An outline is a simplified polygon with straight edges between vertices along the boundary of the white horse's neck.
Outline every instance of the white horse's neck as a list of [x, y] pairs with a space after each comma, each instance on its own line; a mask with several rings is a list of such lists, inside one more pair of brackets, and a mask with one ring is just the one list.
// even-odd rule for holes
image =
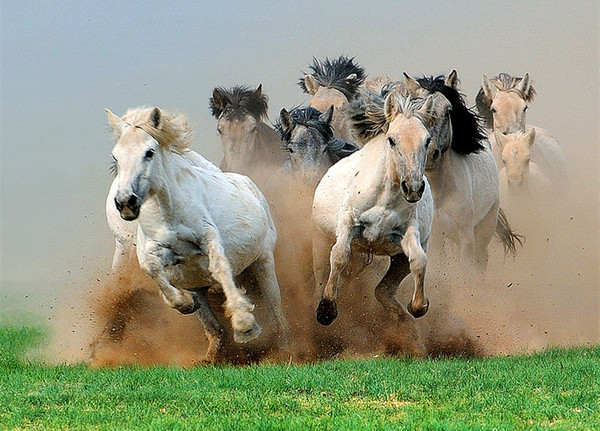
[[[190, 196], [196, 196], [201, 192], [196, 185], [197, 178], [202, 176], [204, 169], [193, 166], [189, 159], [183, 156], [161, 149], [159, 157], [155, 164], [155, 168], [149, 177], [150, 185], [150, 192], [142, 206], [139, 219], [140, 225], [144, 231], [150, 231], [160, 227], [178, 224], [178, 219], [185, 216], [190, 210], [191, 201]], [[203, 210], [196, 205], [203, 199], [193, 199], [194, 204], [194, 211]]]

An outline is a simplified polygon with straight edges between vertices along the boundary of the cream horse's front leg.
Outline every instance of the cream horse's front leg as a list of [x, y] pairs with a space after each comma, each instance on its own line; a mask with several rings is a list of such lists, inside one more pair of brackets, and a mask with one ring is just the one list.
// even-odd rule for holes
[[218, 234], [214, 228], [211, 227], [207, 229], [205, 239], [209, 261], [209, 271], [212, 278], [220, 284], [226, 297], [225, 306], [225, 310], [226, 314], [231, 320], [232, 327], [234, 331], [234, 340], [239, 343], [243, 343], [248, 342], [258, 337], [262, 331], [251, 312], [255, 307], [242, 294], [235, 284], [230, 264], [226, 256]]
[[336, 302], [339, 280], [342, 272], [348, 264], [351, 252], [352, 230], [352, 218], [349, 213], [345, 213], [338, 224], [336, 235], [337, 239], [331, 250], [330, 257], [330, 271], [328, 281], [324, 288], [316, 313], [317, 321], [322, 325], [329, 325], [337, 318], [337, 306]]
[[428, 310], [429, 304], [424, 292], [424, 281], [427, 263], [427, 256], [421, 245], [420, 236], [418, 226], [410, 225], [407, 229], [405, 234], [401, 242], [401, 246], [405, 255], [408, 257], [411, 274], [414, 280], [415, 285], [412, 299], [406, 308], [410, 314], [417, 318], [426, 314]]

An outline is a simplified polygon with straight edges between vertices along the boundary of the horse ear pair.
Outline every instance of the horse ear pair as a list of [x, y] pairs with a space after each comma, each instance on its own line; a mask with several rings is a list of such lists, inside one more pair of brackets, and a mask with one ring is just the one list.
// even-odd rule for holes
[[[226, 109], [230, 102], [226, 94], [227, 92], [224, 88], [220, 87], [214, 88], [212, 97], [209, 100], [209, 106], [211, 110], [213, 116], [218, 119]], [[262, 84], [259, 84], [254, 93], [254, 98], [259, 98], [262, 93]]]
[[[526, 102], [532, 100], [535, 93], [531, 85], [529, 76], [526, 72], [516, 88], [520, 93], [523, 97]], [[487, 99], [491, 101], [495, 96], [498, 90], [498, 89], [488, 77], [484, 74], [482, 81], [482, 89]]]

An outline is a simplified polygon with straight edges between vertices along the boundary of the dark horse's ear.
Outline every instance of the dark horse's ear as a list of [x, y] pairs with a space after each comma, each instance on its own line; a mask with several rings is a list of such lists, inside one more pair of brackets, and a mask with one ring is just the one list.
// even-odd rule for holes
[[211, 109], [213, 116], [218, 119], [225, 110], [227, 106], [228, 102], [227, 98], [223, 93], [221, 89], [217, 87], [213, 90], [213, 94], [210, 100], [209, 105]]
[[259, 97], [261, 96], [262, 92], [262, 84], [259, 84], [255, 91], [254, 92], [254, 96], [258, 98]]
[[289, 134], [291, 131], [293, 127], [293, 121], [291, 116], [288, 111], [284, 108], [282, 108], [280, 112], [280, 122], [282, 130], [285, 134]]
[[323, 113], [319, 116], [319, 120], [327, 124], [330, 124], [332, 120], [333, 113], [334, 107], [332, 104], [329, 109], [324, 113]]

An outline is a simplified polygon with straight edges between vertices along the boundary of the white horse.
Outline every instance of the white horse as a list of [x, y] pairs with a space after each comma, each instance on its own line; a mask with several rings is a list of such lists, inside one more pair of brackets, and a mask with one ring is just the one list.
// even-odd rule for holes
[[528, 108], [528, 103], [534, 100], [536, 92], [530, 82], [529, 74], [527, 73], [521, 78], [502, 73], [491, 80], [484, 74], [481, 87], [476, 98], [477, 107], [485, 123], [486, 127], [492, 130], [489, 137], [494, 154], [499, 167], [502, 168], [502, 146], [496, 139], [494, 133], [509, 134], [519, 131], [527, 132], [531, 129], [535, 129], [535, 141], [531, 148], [531, 156], [534, 161], [547, 177], [559, 190], [566, 191], [568, 187], [568, 174], [565, 156], [558, 142], [543, 128], [526, 124], [526, 115]]
[[346, 104], [357, 96], [360, 87], [363, 83], [366, 75], [363, 68], [354, 63], [354, 59], [345, 56], [332, 60], [326, 59], [321, 61], [313, 57], [313, 64], [308, 66], [313, 72], [301, 77], [298, 83], [303, 90], [312, 96], [310, 106], [324, 113], [332, 106], [334, 107], [332, 126], [336, 136], [346, 141], [354, 141], [350, 125], [341, 109]]
[[209, 341], [207, 359], [215, 361], [223, 346], [224, 328], [216, 318], [207, 300], [208, 286], [218, 286], [225, 295], [225, 314], [230, 318], [235, 342], [249, 342], [260, 335], [261, 330], [252, 313], [253, 306], [236, 285], [234, 279], [244, 273], [252, 276], [264, 299], [281, 339], [285, 338], [286, 323], [281, 310], [280, 293], [274, 269], [273, 251], [276, 240], [276, 231], [265, 199], [259, 190], [246, 176], [230, 173], [223, 173], [211, 166], [203, 167], [194, 164], [186, 154], [191, 140], [191, 131], [184, 116], [163, 113], [157, 108], [136, 108], [121, 118], [107, 110], [108, 120], [114, 132], [116, 143], [112, 152], [117, 171], [114, 204], [123, 219], [127, 221], [137, 220], [137, 255], [141, 269], [156, 282], [166, 303], [183, 314], [196, 312], [203, 324]]
[[[354, 252], [391, 257], [390, 269], [375, 289], [376, 299], [401, 322], [408, 324], [413, 338], [417, 337], [414, 323], [395, 296], [401, 280], [410, 273], [414, 280], [414, 292], [407, 309], [415, 318], [427, 313], [429, 303], [424, 294], [424, 280], [427, 263], [426, 251], [433, 217], [433, 201], [429, 184], [423, 173], [430, 136], [428, 130], [434, 114], [432, 97], [420, 103], [391, 94], [385, 101], [384, 114], [388, 132], [376, 136], [360, 150], [341, 160], [330, 168], [316, 188], [313, 205], [314, 234], [313, 239], [313, 260], [316, 283], [323, 290], [317, 310], [317, 321], [323, 325], [330, 325], [337, 316], [336, 298], [343, 271]], [[358, 259], [354, 263], [368, 264]]]

